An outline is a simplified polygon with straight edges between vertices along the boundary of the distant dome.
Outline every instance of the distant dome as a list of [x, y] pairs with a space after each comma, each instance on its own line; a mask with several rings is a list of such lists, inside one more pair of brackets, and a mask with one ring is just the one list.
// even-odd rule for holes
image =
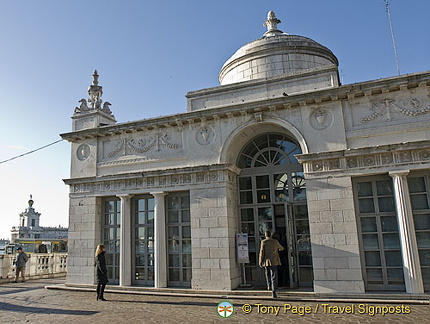
[[338, 61], [335, 55], [326, 47], [309, 38], [301, 36], [287, 34], [277, 29], [277, 24], [282, 22], [276, 18], [274, 12], [270, 11], [267, 19], [264, 25], [269, 29], [261, 38], [242, 47], [232, 56], [225, 62], [219, 74], [219, 80], [221, 85], [266, 78], [288, 74], [292, 74], [314, 68], [333, 65], [338, 66]]

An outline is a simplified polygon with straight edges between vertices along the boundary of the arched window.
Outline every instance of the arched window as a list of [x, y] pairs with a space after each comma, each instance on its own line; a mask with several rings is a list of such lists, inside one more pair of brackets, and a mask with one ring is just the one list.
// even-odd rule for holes
[[248, 168], [271, 166], [293, 164], [298, 164], [298, 162], [294, 155], [301, 154], [301, 150], [299, 146], [286, 136], [279, 134], [264, 134], [253, 139], [244, 148], [239, 157], [238, 166], [243, 169]]

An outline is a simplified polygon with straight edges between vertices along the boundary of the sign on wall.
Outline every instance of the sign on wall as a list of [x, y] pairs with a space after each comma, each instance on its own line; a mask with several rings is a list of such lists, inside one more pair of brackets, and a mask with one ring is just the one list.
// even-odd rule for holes
[[249, 263], [249, 259], [248, 238], [248, 234], [246, 233], [238, 233], [236, 234], [237, 254], [237, 259], [238, 263]]

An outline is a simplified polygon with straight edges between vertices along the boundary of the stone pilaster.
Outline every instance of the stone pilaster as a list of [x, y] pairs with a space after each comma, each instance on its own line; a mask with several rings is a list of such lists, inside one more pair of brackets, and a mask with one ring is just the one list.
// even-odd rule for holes
[[400, 243], [402, 254], [406, 291], [408, 293], [424, 293], [420, 263], [417, 244], [416, 240], [414, 224], [412, 208], [410, 200], [409, 190], [407, 180], [408, 171], [394, 171], [388, 173], [393, 179], [393, 184], [395, 196], [395, 201], [397, 213], [397, 217], [399, 229]]
[[157, 192], [151, 193], [155, 198], [155, 224], [154, 222], [155, 247], [154, 251], [155, 257], [155, 266], [154, 270], [155, 274], [154, 287], [157, 288], [163, 288], [167, 287], [167, 257], [166, 234], [166, 227], [165, 204], [165, 196], [168, 194], [164, 192]]
[[131, 201], [132, 195], [117, 195], [121, 200], [121, 215], [120, 238], [120, 254], [119, 277], [119, 286], [130, 286], [132, 282], [131, 272], [132, 274], [131, 265], [131, 255], [132, 251], [131, 240]]
[[353, 198], [352, 182], [350, 177], [336, 177], [325, 179], [307, 179], [307, 197], [312, 248], [314, 279], [314, 292], [319, 293], [345, 292], [350, 293], [365, 293], [360, 256], [360, 252]]

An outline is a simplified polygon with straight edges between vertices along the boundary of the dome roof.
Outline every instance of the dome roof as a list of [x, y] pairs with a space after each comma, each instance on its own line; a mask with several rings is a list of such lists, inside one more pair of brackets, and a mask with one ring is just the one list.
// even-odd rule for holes
[[219, 80], [221, 85], [235, 83], [250, 80], [260, 79], [303, 72], [310, 69], [325, 66], [338, 66], [338, 61], [335, 55], [326, 47], [309, 38], [301, 36], [287, 34], [277, 29], [277, 24], [281, 22], [276, 17], [273, 11], [269, 11], [267, 20], [264, 25], [269, 29], [261, 38], [242, 47], [232, 56], [225, 62], [219, 74]]

